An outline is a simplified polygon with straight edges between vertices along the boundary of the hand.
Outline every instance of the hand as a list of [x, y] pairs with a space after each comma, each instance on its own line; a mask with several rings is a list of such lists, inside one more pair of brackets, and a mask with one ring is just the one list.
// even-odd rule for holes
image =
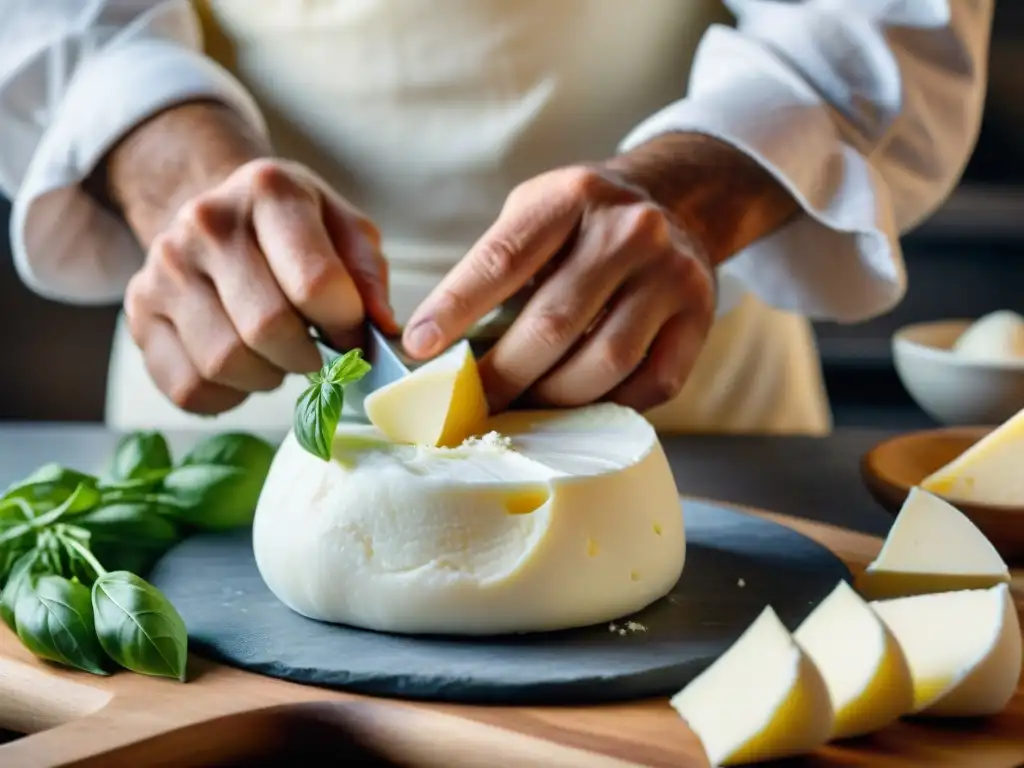
[[149, 373], [162, 391], [183, 410], [212, 415], [239, 405], [250, 393], [277, 389], [286, 373], [316, 371], [322, 362], [308, 330], [312, 324], [340, 349], [358, 344], [365, 312], [390, 333], [398, 330], [387, 301], [387, 272], [375, 226], [310, 171], [298, 164], [263, 158], [240, 163], [215, 183], [192, 183], [189, 191], [200, 188], [183, 202], [168, 221], [150, 211], [143, 215], [147, 200], [164, 199], [158, 194], [143, 195], [125, 206], [128, 217], [149, 247], [145, 263], [126, 288], [125, 310], [131, 334], [143, 352]]
[[[668, 212], [638, 188], [608, 170], [584, 166], [562, 169], [536, 177], [513, 191], [495, 224], [416, 312], [405, 335], [410, 352], [428, 356], [462, 334], [485, 313], [513, 295], [541, 270], [550, 270], [510, 328], [481, 361], [481, 372], [492, 410], [500, 410], [526, 394], [532, 405], [569, 407], [607, 398], [643, 411], [677, 395], [712, 323], [715, 301], [715, 274], [701, 244], [688, 235]], [[432, 339], [420, 345], [423, 329]]]
[[484, 315], [524, 289], [532, 291], [521, 314], [479, 364], [492, 412], [518, 401], [534, 406], [570, 407], [607, 399], [643, 411], [675, 397], [681, 390], [701, 350], [714, 316], [716, 288], [714, 267], [748, 243], [778, 226], [796, 209], [795, 201], [761, 167], [733, 148], [708, 137], [676, 133], [603, 164], [566, 167], [529, 180], [511, 192], [496, 222], [414, 313], [403, 336], [408, 353], [419, 358], [432, 356], [459, 338]]

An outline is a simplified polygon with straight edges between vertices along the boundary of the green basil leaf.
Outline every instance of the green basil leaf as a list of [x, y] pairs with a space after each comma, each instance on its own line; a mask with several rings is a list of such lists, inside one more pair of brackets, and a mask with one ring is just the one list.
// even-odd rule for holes
[[161, 433], [154, 431], [139, 431], [124, 436], [119, 442], [115, 450], [109, 474], [110, 478], [119, 481], [144, 480], [167, 471], [172, 467], [171, 451], [165, 438]]
[[158, 512], [154, 506], [146, 503], [133, 502], [105, 505], [76, 518], [73, 527], [83, 529], [88, 535], [88, 548], [108, 570], [121, 570], [145, 574], [165, 552], [182, 538], [182, 532], [178, 524], [171, 518]]
[[104, 669], [105, 657], [96, 634], [90, 590], [83, 585], [56, 575], [25, 576], [15, 607], [15, 623], [18, 636], [25, 647], [38, 657], [96, 674], [105, 675], [109, 673]]
[[27, 478], [8, 488], [0, 501], [22, 499], [32, 506], [38, 514], [48, 511], [65, 503], [79, 488], [83, 489], [76, 498], [76, 508], [68, 511], [72, 512], [91, 507], [99, 500], [98, 479], [93, 476], [63, 467], [54, 463], [42, 466]]
[[237, 467], [213, 465], [187, 465], [175, 468], [163, 481], [163, 489], [165, 494], [175, 499], [174, 517], [189, 525], [208, 530], [223, 530], [251, 525], [263, 483], [264, 477]]
[[371, 368], [370, 364], [362, 357], [362, 350], [357, 348], [350, 351], [332, 360], [321, 372], [321, 377], [337, 385], [344, 385], [360, 379], [368, 373]]
[[15, 610], [19, 593], [26, 583], [30, 575], [41, 573], [44, 567], [40, 560], [40, 552], [35, 549], [30, 549], [22, 554], [14, 563], [0, 597], [0, 617], [12, 631], [16, 631], [15, 616]]
[[339, 385], [324, 381], [310, 385], [298, 399], [295, 408], [293, 426], [296, 439], [304, 450], [326, 461], [331, 458], [333, 442], [343, 405], [343, 388]]
[[268, 442], [254, 435], [246, 433], [235, 432], [219, 434], [202, 440], [189, 451], [181, 462], [182, 466], [193, 465], [213, 465], [237, 467], [245, 470], [261, 480], [265, 478], [275, 454], [275, 448]]
[[136, 575], [122, 571], [112, 571], [97, 579], [92, 588], [92, 601], [97, 636], [104, 651], [121, 666], [137, 673], [174, 678], [184, 682], [187, 662], [187, 631], [181, 616], [167, 598], [156, 588]]

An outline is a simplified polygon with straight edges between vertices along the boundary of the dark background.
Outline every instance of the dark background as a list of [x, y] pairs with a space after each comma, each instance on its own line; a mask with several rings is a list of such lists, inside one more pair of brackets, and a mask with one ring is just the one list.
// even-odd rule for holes
[[[981, 137], [962, 182], [947, 204], [928, 222], [906, 238], [904, 244], [910, 287], [906, 299], [894, 312], [870, 322], [852, 326], [820, 324], [817, 328], [828, 388], [838, 425], [901, 427], [930, 423], [905, 394], [893, 371], [888, 341], [895, 329], [909, 322], [951, 317], [975, 317], [996, 309], [1024, 310], [1024, 101], [1019, 94], [1024, 93], [1024, 3], [1004, 1], [999, 3], [993, 38], [987, 105]], [[72, 308], [34, 296], [21, 284], [13, 269], [6, 236], [0, 236], [0, 397], [0, 420], [101, 421], [109, 351], [116, 308]], [[0, 198], [0, 224], [5, 233], [9, 207]]]

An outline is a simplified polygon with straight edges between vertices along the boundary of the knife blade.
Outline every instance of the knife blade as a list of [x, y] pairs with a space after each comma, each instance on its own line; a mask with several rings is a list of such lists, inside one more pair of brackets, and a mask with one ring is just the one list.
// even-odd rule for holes
[[[393, 342], [371, 323], [367, 327], [362, 348], [363, 356], [370, 364], [370, 371], [361, 379], [346, 386], [345, 391], [344, 409], [359, 418], [366, 419], [363, 402], [369, 394], [409, 374], [419, 363], [410, 359], [397, 348], [397, 342]], [[342, 354], [320, 339], [316, 339], [317, 346], [325, 363], [330, 361]]]

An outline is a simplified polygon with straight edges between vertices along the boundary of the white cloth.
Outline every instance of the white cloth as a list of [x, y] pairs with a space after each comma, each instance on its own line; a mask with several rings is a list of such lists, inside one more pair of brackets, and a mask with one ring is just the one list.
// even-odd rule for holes
[[[208, 9], [233, 45], [231, 75], [201, 53], [201, 32], [192, 5], [184, 0], [0, 0], [0, 189], [15, 199], [11, 230], [17, 269], [32, 290], [60, 300], [83, 303], [116, 301], [143, 256], [125, 227], [84, 195], [78, 184], [125, 131], [164, 106], [198, 96], [221, 99], [267, 133], [279, 152], [309, 163], [381, 224], [393, 273], [396, 309], [404, 316], [487, 225], [513, 183], [548, 168], [624, 150], [664, 131], [690, 130], [713, 134], [751, 155], [793, 192], [803, 211], [791, 224], [745, 249], [720, 269], [724, 294], [733, 296], [680, 399], [651, 413], [656, 424], [667, 429], [821, 433], [830, 421], [807, 317], [856, 322], [891, 309], [906, 289], [898, 236], [933, 211], [955, 184], [973, 146], [980, 120], [993, 0], [732, 0], [725, 3], [737, 18], [736, 28], [711, 24], [721, 4], [694, 0], [564, 0], [475, 0], [348, 1], [208, 0]], [[157, 395], [122, 329], [115, 345], [107, 418], [117, 427], [191, 423]], [[257, 397], [211, 426], [287, 424], [296, 381], [281, 392]]]

